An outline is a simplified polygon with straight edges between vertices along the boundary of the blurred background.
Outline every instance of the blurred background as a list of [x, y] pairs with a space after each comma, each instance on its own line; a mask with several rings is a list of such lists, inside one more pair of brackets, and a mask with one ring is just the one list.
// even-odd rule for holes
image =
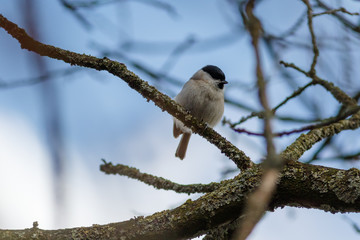
[[[53, 229], [123, 221], [138, 215], [147, 215], [182, 204], [188, 198], [197, 199], [199, 194], [188, 195], [159, 190], [126, 177], [106, 175], [98, 170], [102, 159], [135, 167], [142, 171], [183, 184], [206, 183], [232, 177], [237, 174], [234, 164], [221, 154], [217, 148], [198, 136], [192, 136], [186, 158], [182, 161], [174, 157], [178, 141], [172, 137], [172, 117], [144, 99], [121, 80], [105, 72], [70, 66], [60, 61], [49, 59], [21, 49], [18, 42], [1, 29], [0, 38], [0, 229], [18, 229], [31, 227], [34, 221], [38, 221], [41, 229]], [[0, 13], [23, 28], [33, 37], [42, 42], [75, 52], [110, 58], [125, 63], [128, 68], [169, 96], [174, 97], [193, 73], [207, 64], [217, 65], [223, 70], [229, 82], [226, 91], [225, 119], [233, 123], [255, 111], [260, 111], [255, 78], [253, 50], [241, 17], [241, 1], [200, 0], [196, 1], [127, 0], [0, 0]], [[303, 75], [279, 65], [279, 61], [293, 62], [305, 70], [309, 69], [312, 59], [312, 45], [307, 27], [305, 5], [297, 0], [258, 1], [255, 11], [264, 28], [264, 38], [260, 46], [270, 103], [273, 108], [298, 88], [310, 82]], [[317, 70], [319, 76], [336, 84], [352, 97], [360, 97], [360, 42], [359, 17], [340, 13], [336, 15], [324, 15], [313, 18], [320, 54]], [[286, 207], [267, 214], [257, 226], [249, 239], [358, 239], [360, 235], [360, 216], [356, 214], [332, 214], [321, 211]], [[340, 106], [329, 93], [319, 86], [313, 86], [278, 110], [273, 124], [275, 133], [300, 128], [338, 114]], [[347, 131], [317, 144], [302, 157], [300, 161], [346, 169], [359, 166], [360, 145], [359, 130]], [[250, 135], [262, 131], [262, 119], [252, 118], [238, 125], [250, 133], [236, 133], [226, 125], [219, 124], [215, 129], [246, 153], [258, 163], [266, 151], [264, 141], [261, 137]], [[345, 6], [350, 12], [360, 12], [360, 1], [311, 1], [316, 13]], [[276, 146], [278, 153], [297, 138], [299, 133], [276, 138]]]

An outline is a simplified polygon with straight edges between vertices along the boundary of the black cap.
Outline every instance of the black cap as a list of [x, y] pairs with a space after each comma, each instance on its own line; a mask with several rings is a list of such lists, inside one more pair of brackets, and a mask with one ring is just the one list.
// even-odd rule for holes
[[217, 79], [223, 81], [225, 81], [225, 75], [221, 69], [216, 66], [212, 65], [208, 65], [204, 67], [201, 69], [211, 75], [212, 78]]

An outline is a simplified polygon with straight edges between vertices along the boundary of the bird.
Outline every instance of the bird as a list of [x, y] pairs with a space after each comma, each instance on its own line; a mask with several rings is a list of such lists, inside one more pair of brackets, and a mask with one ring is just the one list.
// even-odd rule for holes
[[[219, 67], [212, 65], [206, 65], [195, 73], [184, 85], [182, 89], [174, 100], [179, 104], [185, 108], [188, 112], [199, 120], [204, 121], [208, 126], [213, 127], [221, 120], [224, 110], [224, 85], [228, 83], [225, 79], [225, 75]], [[174, 117], [173, 132], [173, 137], [178, 138], [181, 134], [182, 136], [176, 151], [175, 156], [182, 160], [185, 158], [186, 152], [192, 131], [179, 120]]]

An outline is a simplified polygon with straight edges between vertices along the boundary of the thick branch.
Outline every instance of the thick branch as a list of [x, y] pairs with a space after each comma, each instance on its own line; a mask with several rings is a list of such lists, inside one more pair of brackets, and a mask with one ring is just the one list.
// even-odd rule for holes
[[75, 65], [91, 68], [98, 70], [104, 70], [124, 80], [132, 88], [141, 94], [145, 98], [152, 101], [160, 108], [183, 122], [185, 126], [190, 127], [192, 131], [204, 137], [211, 143], [218, 147], [225, 155], [235, 162], [239, 169], [244, 170], [252, 166], [253, 164], [248, 156], [219, 134], [203, 122], [199, 122], [195, 117], [186, 112], [186, 110], [166, 95], [162, 93], [132, 72], [128, 70], [124, 64], [105, 58], [101, 59], [88, 55], [76, 53], [41, 43], [31, 38], [24, 30], [8, 20], [0, 14], [0, 26], [6, 30], [11, 35], [18, 40], [22, 48], [35, 52], [41, 55], [60, 60]]
[[[23, 230], [0, 230], [0, 239], [42, 239], [120, 239], [124, 240], [133, 239], [139, 240], [144, 239], [181, 239], [199, 236], [215, 227], [238, 218], [243, 210], [246, 196], [259, 185], [263, 173], [257, 166], [243, 172], [214, 191], [205, 195], [194, 201], [189, 200], [177, 208], [160, 212], [147, 217], [140, 217], [123, 222], [104, 225], [95, 225], [91, 227], [56, 230], [42, 230], [35, 228]], [[282, 172], [276, 193], [270, 205], [270, 209], [286, 206], [293, 206], [319, 209], [332, 212], [360, 212], [360, 173], [359, 169], [342, 170], [312, 165], [291, 161]]]

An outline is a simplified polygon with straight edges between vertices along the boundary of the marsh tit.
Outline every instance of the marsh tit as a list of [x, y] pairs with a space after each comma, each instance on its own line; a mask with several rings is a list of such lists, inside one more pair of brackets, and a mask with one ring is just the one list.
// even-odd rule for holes
[[[224, 84], [229, 83], [225, 80], [225, 76], [221, 69], [212, 65], [207, 65], [195, 73], [184, 85], [179, 94], [175, 97], [175, 101], [184, 107], [189, 112], [199, 120], [206, 122], [208, 126], [213, 127], [221, 120], [224, 110]], [[184, 159], [192, 131], [188, 128], [178, 119], [174, 118], [173, 133], [175, 138], [182, 134], [181, 139], [176, 151], [175, 156], [180, 158], [181, 160]]]

